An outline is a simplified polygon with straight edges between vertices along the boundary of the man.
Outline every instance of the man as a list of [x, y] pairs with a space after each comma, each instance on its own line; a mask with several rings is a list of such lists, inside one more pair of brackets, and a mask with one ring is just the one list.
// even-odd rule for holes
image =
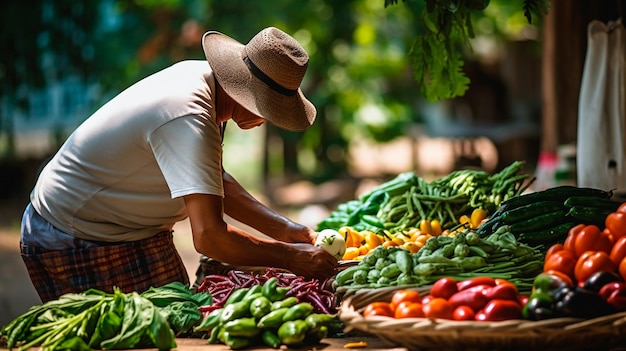
[[[306, 277], [323, 279], [334, 274], [338, 263], [333, 256], [312, 244], [318, 234], [311, 229], [294, 222], [261, 204], [222, 168], [222, 140], [225, 123], [231, 119], [242, 129], [249, 129], [267, 122], [288, 130], [304, 131], [315, 121], [316, 110], [299, 89], [308, 65], [308, 55], [296, 40], [279, 29], [271, 27], [261, 31], [245, 45], [219, 32], [206, 32], [203, 38], [203, 47], [207, 61], [183, 61], [139, 81], [104, 105], [77, 128], [41, 172], [36, 183], [22, 221], [21, 245], [22, 255], [33, 284], [44, 302], [68, 292], [80, 292], [92, 287], [110, 292], [115, 285], [125, 291], [140, 291], [174, 281], [188, 282], [188, 275], [172, 241], [172, 227], [177, 222], [189, 217], [195, 249], [201, 254], [231, 265], [277, 267]], [[252, 235], [225, 222], [225, 214], [267, 235], [273, 240]]]

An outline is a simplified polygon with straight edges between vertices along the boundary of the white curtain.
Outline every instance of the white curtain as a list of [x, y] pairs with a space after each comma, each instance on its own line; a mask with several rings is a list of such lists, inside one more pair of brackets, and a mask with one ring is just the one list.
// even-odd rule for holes
[[624, 28], [621, 21], [607, 23], [592, 21], [588, 26], [588, 43], [580, 91], [577, 133], [577, 186], [582, 187], [590, 187], [614, 191], [621, 194], [626, 193], [626, 157], [625, 70], [625, 37]]

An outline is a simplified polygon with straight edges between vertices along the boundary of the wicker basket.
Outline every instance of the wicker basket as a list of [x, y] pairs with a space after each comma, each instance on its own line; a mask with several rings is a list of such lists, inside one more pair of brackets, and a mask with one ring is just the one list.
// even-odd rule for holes
[[[403, 346], [411, 350], [533, 350], [541, 349], [550, 350], [596, 350], [626, 347], [626, 312], [619, 313], [587, 320], [576, 318], [558, 318], [541, 321], [513, 320], [498, 322], [457, 321], [442, 319], [414, 318], [398, 319], [379, 316], [364, 318], [360, 313], [368, 303], [376, 301], [389, 301], [397, 287], [392, 288], [361, 290], [344, 298], [339, 310], [339, 317], [346, 325], [346, 332], [357, 329], [377, 336], [391, 345]], [[424, 295], [430, 290], [428, 286], [415, 289]]]

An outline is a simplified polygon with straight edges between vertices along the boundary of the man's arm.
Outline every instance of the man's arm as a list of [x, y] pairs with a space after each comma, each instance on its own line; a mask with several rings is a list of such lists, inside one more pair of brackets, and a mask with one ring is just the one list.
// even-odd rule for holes
[[198, 194], [184, 196], [189, 216], [195, 249], [200, 253], [219, 261], [233, 265], [274, 267], [288, 270], [295, 274], [311, 278], [325, 279], [333, 275], [337, 266], [337, 260], [325, 250], [310, 244], [300, 243], [288, 243], [267, 238], [260, 238], [228, 224], [223, 219], [223, 211], [222, 198], [216, 195]]
[[280, 214], [261, 203], [242, 187], [231, 175], [224, 171], [223, 174], [223, 180], [225, 196], [224, 201], [224, 209], [225, 213], [234, 219], [251, 227], [261, 232], [266, 235], [281, 241], [290, 242], [296, 242], [315, 243], [316, 233], [311, 229], [295, 222]]

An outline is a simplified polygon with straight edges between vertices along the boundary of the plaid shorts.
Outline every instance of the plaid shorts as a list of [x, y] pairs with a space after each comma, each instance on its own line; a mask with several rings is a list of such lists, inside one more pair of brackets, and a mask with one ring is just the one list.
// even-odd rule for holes
[[115, 243], [104, 243], [100, 246], [96, 246], [58, 250], [49, 250], [39, 247], [21, 244], [21, 254], [33, 284], [43, 302], [57, 299], [64, 293], [79, 293], [93, 288], [112, 293], [114, 287], [118, 287], [124, 292], [143, 292], [152, 286], [157, 287], [175, 281], [189, 284], [189, 277], [182, 260], [175, 247], [172, 231], [164, 231], [150, 238], [133, 242]]

